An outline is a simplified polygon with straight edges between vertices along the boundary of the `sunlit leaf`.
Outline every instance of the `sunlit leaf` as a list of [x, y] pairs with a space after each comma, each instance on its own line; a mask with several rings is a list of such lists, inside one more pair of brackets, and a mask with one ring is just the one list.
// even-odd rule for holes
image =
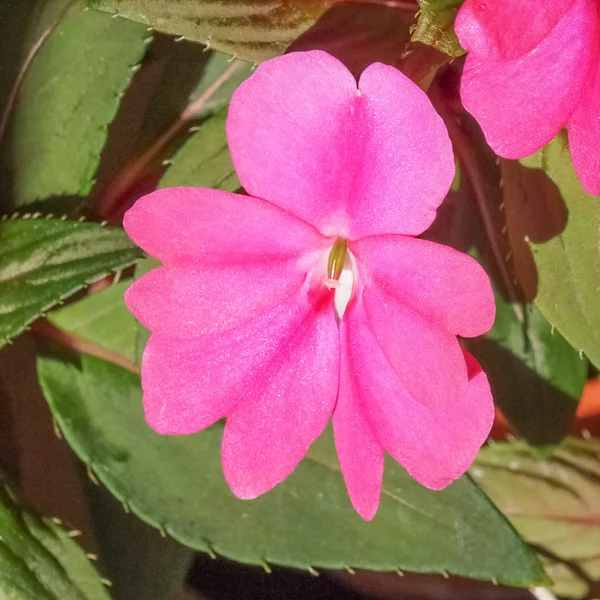
[[598, 511], [600, 504], [600, 441], [568, 438], [555, 452], [551, 458], [540, 458], [524, 443], [497, 443], [482, 449], [471, 472], [477, 481], [527, 540], [537, 548], [547, 571], [554, 584], [554, 592], [559, 595], [580, 598], [587, 595], [590, 580], [600, 580], [600, 515]]

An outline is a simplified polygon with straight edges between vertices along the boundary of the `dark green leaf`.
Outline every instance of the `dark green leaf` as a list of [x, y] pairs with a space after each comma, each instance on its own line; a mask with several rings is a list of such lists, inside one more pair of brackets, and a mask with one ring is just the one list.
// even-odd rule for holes
[[194, 41], [204, 43], [215, 49], [251, 62], [259, 62], [283, 53], [290, 43], [311, 26], [331, 4], [331, 0], [297, 0], [293, 2], [273, 2], [269, 0], [216, 0], [209, 2], [200, 2], [196, 0], [91, 0], [90, 4], [95, 8], [122, 16], [155, 28], [160, 31], [184, 37]]
[[121, 19], [113, 19], [108, 15], [87, 10], [70, 12], [56, 27], [40, 48], [26, 73], [11, 118], [11, 125], [2, 143], [0, 181], [9, 205], [18, 207], [44, 200], [85, 196], [91, 189], [100, 154], [106, 139], [106, 129], [116, 113], [123, 92], [129, 83], [146, 47], [145, 41], [149, 34], [143, 26]]
[[23, 510], [5, 489], [0, 489], [0, 595], [3, 599], [20, 600], [110, 600], [100, 579], [94, 569], [89, 563], [84, 552], [67, 533], [50, 520], [40, 518]]
[[161, 536], [159, 532], [130, 513], [125, 512], [122, 505], [104, 488], [89, 483], [90, 507], [96, 536], [99, 546], [99, 563], [103, 571], [111, 581], [111, 595], [113, 600], [169, 600], [183, 586], [194, 552], [171, 538]]
[[412, 37], [413, 41], [425, 43], [451, 56], [457, 57], [465, 54], [465, 50], [461, 47], [454, 30], [454, 22], [459, 9], [464, 0], [419, 0], [420, 10], [417, 25]]
[[482, 449], [471, 472], [478, 482], [524, 537], [538, 548], [548, 574], [554, 583], [554, 591], [557, 595], [581, 598], [588, 593], [589, 580], [600, 580], [600, 515], [598, 511], [600, 504], [600, 441], [569, 438], [559, 447], [551, 458], [540, 458], [524, 443], [497, 443]]
[[544, 574], [525, 545], [473, 483], [465, 476], [442, 492], [432, 492], [415, 483], [393, 460], [387, 465], [380, 511], [371, 523], [364, 522], [351, 508], [329, 435], [322, 437], [312, 448], [309, 456], [284, 483], [255, 501], [240, 501], [231, 494], [222, 477], [219, 447], [223, 426], [217, 425], [196, 435], [168, 437], [153, 433], [144, 422], [139, 378], [134, 374], [93, 357], [81, 355], [81, 368], [49, 358], [41, 359], [38, 366], [41, 384], [53, 413], [74, 451], [94, 470], [101, 481], [138, 516], [194, 549], [218, 553], [239, 561], [254, 563], [272, 562], [306, 569], [312, 566], [335, 568], [350, 566], [381, 570], [402, 568], [419, 572], [447, 572], [523, 585], [544, 582]]
[[573, 347], [585, 353], [596, 366], [600, 366], [600, 312], [598, 298], [600, 287], [600, 261], [599, 242], [600, 220], [600, 197], [592, 196], [584, 191], [573, 168], [565, 136], [561, 134], [536, 154], [522, 161], [525, 166], [542, 170], [557, 186], [568, 209], [568, 221], [564, 231], [548, 242], [532, 246], [539, 277], [538, 293], [535, 302], [548, 321], [557, 328]]
[[0, 346], [24, 330], [34, 320], [79, 289], [112, 271], [132, 264], [142, 253], [127, 237], [122, 229], [103, 227], [99, 224], [47, 219], [26, 219], [0, 223]]

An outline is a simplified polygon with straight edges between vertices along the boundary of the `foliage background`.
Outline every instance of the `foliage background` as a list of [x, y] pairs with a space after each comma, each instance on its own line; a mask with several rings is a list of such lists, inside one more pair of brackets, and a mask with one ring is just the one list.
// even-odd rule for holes
[[[600, 310], [599, 199], [585, 193], [573, 171], [566, 138], [561, 134], [539, 153], [520, 162], [498, 159], [487, 146], [478, 127], [461, 106], [458, 93], [462, 53], [452, 27], [460, 1], [364, 2], [245, 0], [99, 0], [88, 4], [70, 0], [4, 0], [0, 5], [4, 39], [0, 62], [0, 285], [0, 462], [11, 485], [0, 496], [0, 592], [9, 598], [164, 599], [181, 586], [195, 550], [261, 566], [283, 565], [314, 573], [321, 569], [372, 570], [457, 575], [522, 587], [552, 585], [555, 593], [578, 598], [593, 594], [600, 576], [600, 443], [593, 436], [596, 420], [582, 421], [593, 393], [600, 357]], [[393, 460], [387, 465], [382, 503], [375, 521], [366, 524], [354, 513], [346, 494], [328, 430], [290, 478], [264, 497], [248, 503], [236, 500], [224, 485], [219, 462], [220, 424], [186, 439], [160, 437], [147, 428], [142, 415], [139, 363], [147, 334], [124, 307], [123, 294], [130, 281], [153, 266], [119, 228], [123, 214], [136, 198], [158, 186], [191, 185], [235, 191], [240, 188], [228, 151], [224, 127], [230, 95], [259, 62], [286, 51], [323, 48], [342, 59], [356, 75], [375, 59], [395, 65], [425, 89], [449, 128], [460, 173], [427, 237], [474, 253], [495, 281], [498, 315], [492, 332], [467, 344], [489, 374], [497, 405], [501, 411], [492, 442], [483, 449], [470, 473], [441, 493], [420, 488]], [[27, 404], [22, 379], [38, 379], [57, 431], [84, 465], [83, 471], [63, 443], [46, 436], [51, 420], [44, 407]], [[38, 513], [66, 516], [86, 532], [81, 544], [100, 556], [99, 571], [114, 584], [109, 589], [65, 528]], [[36, 355], [35, 372], [20, 360]]]

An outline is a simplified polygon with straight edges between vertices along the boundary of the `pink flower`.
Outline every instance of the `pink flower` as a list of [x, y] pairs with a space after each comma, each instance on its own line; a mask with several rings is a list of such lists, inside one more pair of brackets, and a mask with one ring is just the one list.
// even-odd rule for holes
[[585, 188], [592, 194], [600, 194], [600, 172], [598, 165], [600, 156], [600, 0], [546, 0], [539, 2], [524, 0], [466, 0], [456, 18], [456, 31], [463, 47], [468, 50], [461, 86], [461, 94], [464, 106], [479, 122], [491, 147], [501, 156], [512, 159], [528, 156], [543, 147], [564, 127], [568, 127], [570, 148], [576, 170]]
[[363, 72], [358, 89], [354, 77], [338, 60], [321, 51], [288, 54], [264, 63], [233, 95], [226, 127], [235, 168], [249, 197], [210, 189], [174, 188], [157, 191], [139, 200], [125, 216], [125, 228], [133, 240], [166, 265], [147, 274], [130, 288], [126, 298], [129, 308], [152, 332], [142, 363], [145, 413], [150, 426], [161, 434], [191, 434], [227, 417], [222, 446], [224, 476], [236, 496], [249, 500], [267, 491], [290, 475], [332, 416], [337, 450], [352, 503], [366, 520], [377, 511], [386, 450], [423, 485], [440, 490], [465, 472], [488, 433], [493, 419], [493, 406], [487, 379], [474, 359], [461, 349], [456, 335], [475, 336], [489, 330], [494, 318], [494, 301], [487, 275], [473, 259], [450, 248], [414, 238], [431, 224], [454, 176], [452, 149], [444, 125], [423, 92], [395, 68], [375, 63]]

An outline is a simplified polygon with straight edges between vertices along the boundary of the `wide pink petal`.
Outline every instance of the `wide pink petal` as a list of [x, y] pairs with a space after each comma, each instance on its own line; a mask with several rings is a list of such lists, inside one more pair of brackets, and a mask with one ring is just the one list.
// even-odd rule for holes
[[226, 128], [234, 165], [244, 187], [252, 195], [268, 199], [312, 224], [325, 234], [354, 239], [376, 233], [419, 234], [429, 226], [451, 183], [454, 173], [452, 149], [445, 127], [423, 91], [396, 69], [379, 63], [372, 64], [361, 75], [358, 91], [354, 78], [342, 63], [321, 50], [288, 54], [264, 63], [233, 95]]
[[[194, 339], [177, 339], [158, 334], [152, 335], [145, 349], [142, 366], [142, 381], [146, 418], [150, 426], [161, 434], [190, 434], [205, 428], [220, 419], [230, 415], [239, 404], [242, 411], [265, 402], [265, 397], [273, 401], [273, 424], [285, 419], [291, 397], [290, 388], [299, 394], [309, 391], [311, 385], [322, 390], [324, 403], [328, 385], [337, 388], [338, 342], [330, 295], [327, 291], [317, 304], [304, 288], [273, 310], [240, 327], [216, 334], [200, 336]], [[305, 370], [309, 375], [310, 363], [316, 370], [303, 382], [296, 379]], [[303, 399], [299, 411], [309, 410], [309, 401], [304, 408]], [[316, 410], [319, 400], [315, 399], [311, 406]], [[281, 411], [276, 405], [280, 393]], [[335, 402], [335, 391], [332, 398], [326, 402]], [[316, 356], [304, 356], [314, 351]]]
[[545, 37], [550, 33], [573, 3], [573, 0], [550, 0], [542, 2], [530, 2], [522, 0], [466, 0], [456, 16], [455, 29], [462, 45], [467, 50], [492, 60], [512, 59], [517, 58], [536, 48]]
[[307, 261], [266, 259], [262, 261], [257, 257], [254, 261], [229, 266], [203, 265], [164, 267], [150, 271], [128, 289], [125, 296], [127, 306], [140, 322], [152, 331], [179, 338], [194, 338], [200, 335], [226, 330], [244, 323], [273, 308], [300, 288], [307, 276]]
[[360, 109], [356, 121], [356, 170], [347, 209], [350, 219], [350, 238], [355, 239], [369, 235], [390, 233], [418, 235], [428, 228], [435, 218], [437, 209], [447, 194], [455, 173], [455, 166], [452, 148], [445, 125], [432, 106], [426, 94], [407, 77], [391, 66], [375, 63], [366, 68], [359, 80], [361, 96], [357, 99]]
[[140, 198], [124, 216], [124, 226], [131, 239], [151, 255], [166, 263], [188, 264], [193, 263], [223, 265], [230, 264], [240, 265], [274, 257], [278, 259], [299, 256], [306, 252], [326, 247], [329, 242], [313, 228], [294, 216], [263, 200], [212, 189], [179, 187], [159, 190]]
[[600, 171], [599, 167], [600, 151], [600, 56], [597, 56], [594, 70], [590, 74], [579, 105], [571, 117], [568, 124], [569, 140], [569, 146], [575, 168], [584, 188], [591, 194], [600, 195]]
[[471, 257], [450, 247], [424, 240], [400, 236], [372, 236], [351, 244], [351, 249], [360, 265], [366, 288], [379, 287], [400, 303], [413, 309], [430, 322], [435, 323], [451, 334], [467, 337], [474, 337], [486, 333], [493, 325], [495, 313], [495, 301], [489, 278], [482, 267]]
[[[566, 123], [579, 101], [595, 50], [598, 13], [597, 0], [574, 0], [562, 18], [550, 33], [530, 52], [513, 60], [490, 59], [474, 50], [468, 54], [461, 82], [461, 96], [465, 107], [479, 122], [491, 147], [501, 156], [513, 159], [524, 157], [536, 151], [552, 139]], [[462, 42], [469, 47], [471, 39], [467, 37]], [[493, 32], [496, 37], [503, 32]]]
[[460, 400], [466, 388], [467, 382], [467, 371], [458, 340], [456, 336], [445, 331], [436, 323], [425, 318], [412, 308], [399, 302], [383, 288], [366, 286], [362, 299], [367, 317], [378, 343], [403, 386], [414, 400], [432, 409], [441, 410]]
[[[266, 492], [283, 480], [293, 471], [315, 439], [321, 434], [331, 415], [335, 404], [339, 380], [339, 333], [331, 300], [333, 295], [325, 288], [320, 289], [312, 300], [296, 307], [295, 328], [287, 327], [288, 333], [269, 362], [262, 365], [258, 373], [248, 373], [248, 378], [257, 379], [251, 390], [228, 416], [222, 443], [222, 459], [225, 478], [235, 495], [243, 499], [254, 498]], [[249, 344], [261, 344], [261, 337], [271, 337], [271, 332], [265, 331], [257, 339], [247, 340]]]
[[364, 519], [369, 521], [374, 517], [379, 504], [384, 466], [384, 453], [373, 432], [365, 414], [365, 408], [358, 390], [353, 370], [349, 362], [346, 322], [342, 320], [340, 325], [341, 361], [339, 394], [333, 415], [333, 424], [337, 454], [351, 501], [355, 509]]
[[356, 115], [357, 88], [355, 79], [341, 61], [322, 51], [292, 53], [275, 58], [260, 65], [254, 74], [240, 86], [232, 96], [227, 123], [227, 135], [235, 169], [245, 190], [253, 196], [262, 197], [295, 214], [323, 230], [345, 221], [342, 212], [349, 194], [354, 161], [353, 132]]
[[421, 484], [431, 489], [440, 490], [462, 475], [471, 464], [477, 452], [487, 437], [493, 423], [494, 411], [492, 398], [487, 378], [475, 360], [469, 354], [463, 353], [469, 372], [469, 382], [464, 397], [457, 403], [442, 411], [433, 410], [417, 402], [408, 394], [380, 348], [360, 305], [355, 305], [347, 316], [349, 362], [368, 420], [379, 443]]

